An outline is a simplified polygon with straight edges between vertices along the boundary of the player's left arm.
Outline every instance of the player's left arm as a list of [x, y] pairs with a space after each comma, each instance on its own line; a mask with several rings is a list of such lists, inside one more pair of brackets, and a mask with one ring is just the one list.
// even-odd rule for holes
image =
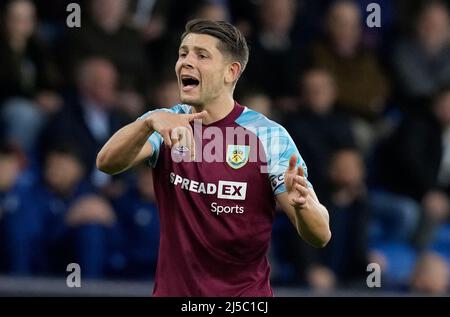
[[292, 155], [289, 161], [289, 166], [284, 175], [284, 179], [286, 191], [276, 196], [278, 203], [290, 219], [300, 236], [307, 242], [316, 247], [323, 247], [328, 243], [331, 238], [331, 233], [329, 225], [329, 215], [327, 209], [319, 201], [312, 187], [308, 186], [307, 180], [304, 176], [304, 172], [301, 166], [296, 167], [297, 158], [296, 155]]

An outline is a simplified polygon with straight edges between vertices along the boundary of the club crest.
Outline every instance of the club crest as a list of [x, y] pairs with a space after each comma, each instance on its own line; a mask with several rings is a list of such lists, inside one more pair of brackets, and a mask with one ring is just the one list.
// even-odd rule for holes
[[250, 146], [244, 145], [234, 145], [228, 144], [227, 147], [226, 161], [228, 165], [234, 169], [238, 169], [242, 167], [248, 162], [250, 151]]

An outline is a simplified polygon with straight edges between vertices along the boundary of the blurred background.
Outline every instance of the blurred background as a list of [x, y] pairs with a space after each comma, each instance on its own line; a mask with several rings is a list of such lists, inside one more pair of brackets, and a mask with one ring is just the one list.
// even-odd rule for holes
[[[17, 294], [33, 287], [35, 296], [45, 289], [58, 295], [57, 279], [65, 285], [66, 267], [71, 262], [80, 263], [82, 279], [100, 282], [97, 295], [115, 294], [114, 287], [126, 294], [150, 295], [157, 257], [159, 229], [151, 171], [142, 165], [123, 175], [112, 177], [95, 170], [95, 157], [104, 142], [119, 128], [151, 109], [174, 106], [178, 101], [178, 91], [174, 68], [180, 36], [187, 20], [196, 17], [231, 21], [246, 35], [251, 49], [250, 62], [237, 87], [236, 100], [284, 125], [292, 136], [309, 168], [309, 177], [321, 201], [328, 207], [333, 237], [326, 249], [313, 249], [300, 240], [287, 217], [280, 212], [276, 217], [270, 254], [273, 287], [283, 294], [362, 294], [366, 293], [367, 264], [373, 262], [381, 265], [381, 292], [392, 294], [449, 295], [450, 269], [450, 24], [449, 1], [378, 0], [381, 10], [381, 28], [370, 28], [366, 25], [368, 0], [350, 1], [308, 0], [85, 0], [13, 0], [0, 2], [0, 295]], [[66, 27], [67, 5], [73, 2], [81, 4], [81, 28]], [[127, 281], [136, 287], [117, 288]]]

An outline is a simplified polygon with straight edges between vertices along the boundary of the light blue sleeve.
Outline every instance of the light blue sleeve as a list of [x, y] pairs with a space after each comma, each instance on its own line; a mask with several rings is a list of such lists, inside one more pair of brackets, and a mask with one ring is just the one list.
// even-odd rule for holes
[[274, 195], [277, 195], [287, 191], [284, 181], [284, 174], [288, 167], [290, 158], [294, 153], [297, 157], [297, 166], [301, 165], [303, 169], [308, 186], [312, 188], [312, 184], [307, 179], [308, 174], [306, 165], [289, 133], [280, 124], [268, 119], [260, 113], [246, 108], [240, 117], [235, 122], [256, 134], [264, 149], [265, 155], [265, 160], [262, 172], [267, 173]]
[[[163, 142], [163, 138], [159, 133], [155, 131], [156, 132], [152, 133], [148, 139], [148, 142], [151, 144], [153, 151], [150, 157], [147, 159], [148, 163], [151, 167], [155, 167], [159, 156], [161, 146]], [[137, 120], [141, 120], [146, 118], [155, 112], [159, 112], [164, 111], [174, 113], [181, 113], [179, 114], [191, 113], [191, 107], [183, 104], [179, 104], [171, 108], [162, 108], [150, 111], [139, 117]]]
[[284, 128], [280, 127], [272, 140], [270, 140], [271, 146], [268, 146], [268, 166], [269, 178], [274, 195], [277, 195], [286, 192], [285, 180], [284, 179], [284, 174], [289, 166], [290, 157], [295, 154], [297, 158], [296, 167], [301, 166], [304, 172], [304, 176], [306, 179], [308, 186], [312, 188], [312, 184], [307, 180], [308, 172], [306, 164], [299, 152], [294, 142], [288, 133]]

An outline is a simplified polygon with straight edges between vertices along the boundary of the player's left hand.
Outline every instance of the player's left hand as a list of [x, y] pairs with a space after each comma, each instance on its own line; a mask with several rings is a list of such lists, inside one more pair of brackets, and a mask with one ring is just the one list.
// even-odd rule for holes
[[285, 173], [285, 184], [287, 192], [290, 205], [296, 208], [305, 208], [307, 204], [308, 200], [309, 192], [306, 179], [304, 176], [304, 172], [301, 166], [296, 167], [297, 157], [296, 155], [292, 155], [289, 162], [289, 166]]

